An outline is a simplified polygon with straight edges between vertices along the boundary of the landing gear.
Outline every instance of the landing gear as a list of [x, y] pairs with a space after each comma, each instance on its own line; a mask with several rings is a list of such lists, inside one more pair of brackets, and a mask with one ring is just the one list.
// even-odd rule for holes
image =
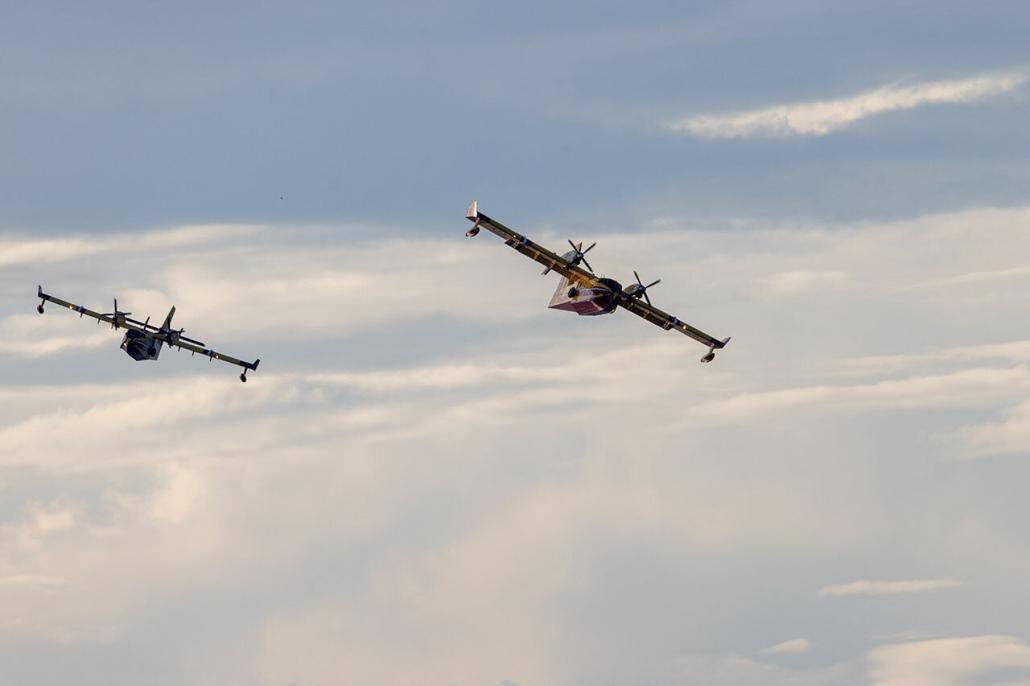
[[43, 313], [44, 315], [44, 307], [42, 303], [40, 303], [36, 308], [37, 312], [42, 315]]
[[574, 287], [573, 287], [568, 290], [567, 295], [570, 298], [575, 298], [578, 294], [578, 289]]
[[242, 372], [239, 377], [241, 382], [245, 383], [247, 382], [246, 371]]

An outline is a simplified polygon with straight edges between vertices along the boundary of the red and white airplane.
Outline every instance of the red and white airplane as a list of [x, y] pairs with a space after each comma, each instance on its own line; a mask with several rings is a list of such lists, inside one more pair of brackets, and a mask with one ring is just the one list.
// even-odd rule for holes
[[708, 352], [701, 359], [701, 363], [708, 363], [715, 359], [715, 351], [724, 347], [730, 341], [729, 337], [720, 340], [653, 306], [647, 294], [648, 289], [659, 283], [660, 279], [644, 286], [635, 270], [636, 282], [625, 288], [618, 282], [609, 278], [596, 276], [585, 256], [597, 243], [583, 249], [583, 243], [569, 243], [572, 249], [560, 256], [496, 221], [479, 211], [477, 202], [473, 201], [468, 208], [467, 218], [475, 224], [465, 235], [475, 237], [483, 227], [503, 239], [508, 246], [546, 266], [542, 274], [557, 272], [562, 278], [549, 304], [549, 308], [570, 311], [583, 316], [592, 316], [611, 313], [621, 307], [666, 330], [675, 329], [708, 347]]

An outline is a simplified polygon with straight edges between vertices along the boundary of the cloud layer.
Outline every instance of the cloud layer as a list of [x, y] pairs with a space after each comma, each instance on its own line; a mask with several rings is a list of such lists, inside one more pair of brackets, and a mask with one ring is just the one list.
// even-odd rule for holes
[[[171, 352], [156, 364], [131, 362], [117, 347], [119, 334], [58, 311], [35, 315], [32, 286], [46, 265], [17, 261], [0, 278], [0, 330], [7, 331], [0, 429], [0, 600], [0, 660], [13, 681], [111, 683], [110, 663], [129, 650], [158, 683], [339, 684], [485, 683], [864, 684], [898, 673], [891, 644], [869, 646], [868, 636], [918, 631], [966, 637], [995, 618], [993, 589], [1017, 596], [1028, 563], [1020, 459], [955, 460], [1013, 453], [1022, 439], [1030, 344], [1021, 325], [1030, 274], [1014, 271], [1030, 248], [1030, 210], [975, 210], [878, 225], [679, 231], [672, 220], [661, 233], [600, 235], [593, 266], [618, 278], [640, 263], [664, 279], [655, 304], [735, 340], [711, 366], [698, 365], [699, 345], [630, 317], [577, 318], [545, 309], [554, 282], [496, 240], [361, 240], [323, 229], [226, 231], [157, 251], [127, 252], [123, 271], [97, 273], [88, 254], [71, 255], [44, 280], [56, 294], [94, 305], [114, 294], [136, 313], [160, 313], [174, 301], [186, 329], [229, 351], [262, 356], [262, 368], [244, 387], [229, 368]], [[826, 594], [888, 593], [874, 605], [819, 599]], [[544, 245], [562, 242], [544, 229], [524, 228]], [[962, 592], [915, 593], [952, 584], [962, 579]], [[1030, 633], [1018, 620], [999, 634]], [[832, 584], [861, 578], [915, 580]]]

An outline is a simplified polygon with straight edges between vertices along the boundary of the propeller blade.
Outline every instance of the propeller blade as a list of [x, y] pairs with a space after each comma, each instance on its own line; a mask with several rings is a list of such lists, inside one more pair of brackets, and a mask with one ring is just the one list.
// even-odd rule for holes
[[642, 292], [643, 297], [649, 306], [652, 306], [651, 302], [648, 295], [647, 296], [646, 289]]
[[661, 279], [659, 279], [644, 287], [646, 288], [645, 289], [649, 288], [661, 282]]
[[643, 286], [643, 285], [638, 274], [636, 270], [634, 270], [633, 273], [636, 279], [637, 283]]
[[580, 247], [576, 247], [578, 246], [572, 242], [571, 239], [567, 239], [567, 241], [574, 251], [579, 252], [580, 252], [580, 248], [582, 244], [583, 243], [580, 243]]
[[[597, 245], [596, 241], [589, 246], [589, 247], [582, 251], [583, 255], [584, 254], [588, 252], [596, 246]], [[583, 243], [579, 244], [582, 245], [582, 244]]]
[[582, 261], [590, 272], [593, 272], [592, 266], [588, 262], [585, 257], [584, 258], [583, 256]]

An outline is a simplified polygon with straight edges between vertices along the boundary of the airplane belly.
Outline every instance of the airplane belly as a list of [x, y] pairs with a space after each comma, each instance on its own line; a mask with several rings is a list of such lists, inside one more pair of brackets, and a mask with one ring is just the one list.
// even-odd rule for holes
[[549, 308], [574, 312], [581, 316], [593, 316], [610, 313], [615, 310], [615, 300], [613, 292], [605, 288], [575, 286], [567, 278], [563, 278], [549, 304]]
[[158, 359], [162, 345], [162, 341], [157, 341], [136, 331], [131, 330], [126, 332], [120, 347], [124, 351], [136, 361], [150, 360], [154, 360]]

